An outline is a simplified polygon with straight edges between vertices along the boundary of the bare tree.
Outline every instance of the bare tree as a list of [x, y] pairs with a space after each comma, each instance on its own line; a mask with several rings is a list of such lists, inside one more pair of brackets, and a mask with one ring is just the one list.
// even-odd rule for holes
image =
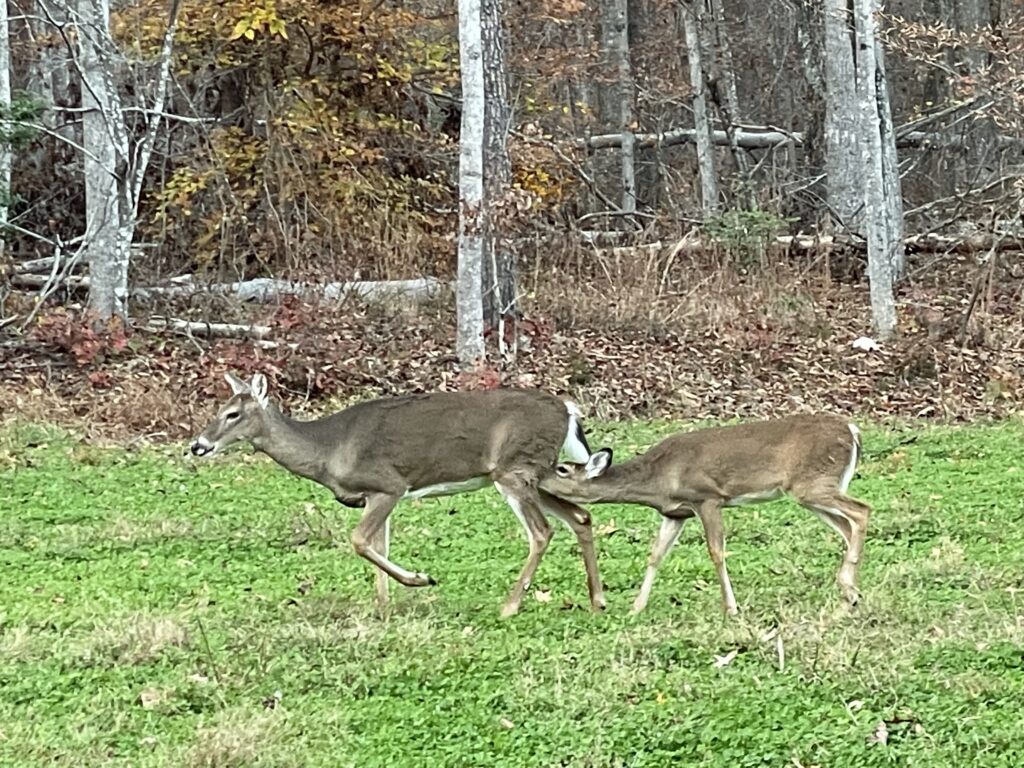
[[824, 0], [824, 62], [826, 95], [824, 136], [825, 142], [825, 166], [829, 207], [843, 228], [855, 228], [863, 210], [862, 162], [858, 147], [860, 138], [858, 129], [861, 117], [857, 91], [857, 75], [854, 56], [855, 36], [854, 23], [847, 0]]
[[701, 187], [702, 211], [705, 219], [713, 217], [718, 211], [719, 198], [718, 183], [714, 161], [714, 151], [706, 93], [705, 78], [701, 57], [700, 12], [694, 3], [681, 0], [680, 7], [686, 46], [686, 54], [689, 66], [690, 82], [693, 93], [693, 106], [696, 150]]
[[462, 366], [469, 367], [481, 361], [484, 356], [482, 294], [482, 266], [485, 236], [483, 201], [484, 192], [485, 88], [482, 42], [481, 0], [458, 0], [458, 16], [462, 94], [459, 177], [459, 233], [457, 277], [457, 328], [456, 351]]
[[[10, 68], [10, 32], [7, 0], [0, 0], [0, 109], [10, 112], [12, 99]], [[9, 130], [2, 130], [0, 134], [0, 191], [0, 227], [7, 227], [12, 176], [12, 151], [10, 143], [6, 140]], [[0, 236], [0, 257], [4, 255], [5, 242]]]
[[[856, 84], [861, 114], [861, 176], [865, 213], [865, 226], [868, 245], [868, 266], [873, 323], [878, 337], [884, 340], [894, 335], [897, 321], [893, 292], [895, 253], [902, 250], [902, 209], [897, 210], [892, 196], [893, 183], [886, 181], [885, 142], [893, 143], [892, 155], [895, 151], [890, 118], [888, 135], [883, 112], [888, 112], [888, 105], [880, 109], [886, 90], [879, 82], [884, 81], [884, 69], [878, 66], [879, 48], [876, 43], [876, 0], [855, 0], [855, 27], [859, 50], [866, 53], [857, 60]], [[894, 187], [899, 190], [898, 179]]]
[[602, 46], [605, 61], [612, 83], [605, 91], [602, 100], [604, 122], [612, 130], [621, 133], [620, 151], [621, 210], [630, 214], [636, 210], [636, 169], [634, 130], [634, 87], [630, 57], [629, 30], [629, 0], [604, 0], [602, 24]]
[[711, 42], [708, 69], [711, 87], [710, 94], [718, 109], [724, 127], [729, 137], [731, 153], [742, 184], [748, 184], [750, 169], [746, 154], [738, 147], [737, 136], [742, 121], [730, 37], [726, 28], [725, 13], [722, 0], [708, 0], [708, 22]]
[[483, 176], [486, 206], [484, 250], [482, 260], [483, 284], [483, 310], [485, 322], [497, 331], [499, 350], [503, 352], [506, 319], [515, 320], [517, 309], [516, 264], [505, 231], [507, 225], [506, 198], [511, 186], [511, 165], [508, 148], [511, 115], [508, 94], [502, 0], [482, 0], [481, 7], [483, 72], [485, 99], [484, 130], [485, 147]]
[[148, 118], [144, 135], [132, 141], [121, 100], [118, 78], [122, 56], [110, 34], [110, 0], [77, 0], [77, 5], [66, 13], [75, 20], [77, 65], [82, 90], [84, 168], [86, 195], [86, 224], [84, 255], [90, 266], [89, 308], [101, 319], [127, 315], [129, 264], [143, 182], [157, 132], [163, 118], [170, 77], [170, 65], [179, 0], [171, 0], [169, 19], [158, 63], [153, 102], [146, 110]]

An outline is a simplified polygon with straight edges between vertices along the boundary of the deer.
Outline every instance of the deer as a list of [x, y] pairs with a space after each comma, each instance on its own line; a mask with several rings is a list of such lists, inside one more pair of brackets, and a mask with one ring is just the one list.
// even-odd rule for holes
[[631, 608], [637, 614], [647, 607], [658, 567], [678, 540], [684, 521], [696, 516], [702, 523], [708, 551], [718, 577], [724, 613], [737, 614], [737, 604], [726, 566], [722, 508], [768, 502], [788, 495], [840, 534], [847, 547], [836, 579], [843, 599], [850, 607], [858, 603], [857, 579], [871, 507], [846, 493], [861, 455], [860, 430], [848, 420], [830, 414], [807, 414], [672, 434], [643, 453], [614, 466], [612, 449], [606, 447], [592, 454], [586, 462], [561, 462], [539, 482], [542, 491], [579, 504], [627, 503], [652, 507], [662, 516], [661, 525], [653, 543], [641, 589]]
[[269, 397], [266, 375], [257, 372], [248, 383], [228, 372], [225, 377], [233, 393], [190, 447], [195, 457], [210, 457], [233, 444], [244, 441], [292, 473], [324, 486], [345, 506], [365, 510], [350, 536], [354, 552], [376, 566], [375, 592], [379, 608], [387, 606], [389, 578], [411, 588], [436, 584], [428, 573], [410, 571], [389, 560], [390, 516], [400, 500], [464, 494], [494, 484], [525, 529], [529, 546], [528, 557], [500, 612], [504, 618], [517, 613], [554, 531], [548, 517], [563, 522], [575, 535], [582, 553], [591, 607], [597, 612], [606, 606], [594, 547], [591, 517], [586, 510], [538, 488], [539, 478], [557, 462], [561, 449], [574, 460], [586, 460], [590, 454], [578, 406], [541, 390], [507, 389], [415, 394], [362, 401], [326, 417], [306, 421], [290, 418]]

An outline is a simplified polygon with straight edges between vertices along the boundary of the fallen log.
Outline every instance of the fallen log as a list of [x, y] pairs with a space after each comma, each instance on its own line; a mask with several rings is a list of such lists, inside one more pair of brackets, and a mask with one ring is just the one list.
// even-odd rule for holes
[[[442, 291], [444, 284], [436, 278], [429, 277], [410, 280], [334, 282], [324, 284], [308, 283], [261, 278], [233, 283], [202, 284], [180, 279], [164, 285], [133, 288], [130, 292], [132, 298], [143, 301], [158, 297], [191, 296], [204, 294], [230, 296], [241, 301], [269, 302], [287, 295], [295, 295], [338, 301], [351, 297], [369, 301], [393, 299], [417, 302], [431, 299]], [[11, 277], [11, 285], [22, 288], [42, 288], [50, 279], [47, 275], [14, 273]], [[88, 290], [90, 282], [89, 276], [70, 275], [61, 280], [61, 286], [69, 290]]]
[[429, 277], [409, 280], [333, 282], [322, 284], [260, 278], [241, 282], [208, 284], [181, 282], [176, 284], [132, 289], [132, 296], [144, 301], [155, 296], [189, 296], [205, 294], [230, 296], [241, 301], [269, 302], [288, 295], [312, 297], [333, 301], [339, 301], [349, 297], [355, 297], [366, 300], [402, 299], [412, 301], [423, 301], [438, 295], [444, 286], [437, 278]]
[[[745, 149], [764, 149], [789, 145], [802, 146], [804, 142], [803, 132], [789, 132], [766, 127], [762, 129], [741, 129], [734, 132], [736, 145]], [[959, 135], [949, 135], [939, 132], [909, 131], [897, 135], [896, 146], [901, 149], [920, 148], [926, 149], [963, 148], [967, 146], [965, 138]], [[696, 131], [692, 128], [679, 128], [663, 132], [634, 134], [635, 146], [645, 148], [696, 143]], [[620, 148], [622, 140], [622, 133], [596, 135], [573, 141], [578, 148], [599, 149]], [[1024, 140], [1013, 136], [999, 136], [996, 140], [998, 148], [1019, 148], [1024, 146]], [[713, 130], [711, 136], [712, 143], [718, 146], [731, 146], [732, 140], [726, 130]]]
[[271, 332], [271, 327], [263, 325], [250, 325], [188, 320], [158, 316], [150, 318], [145, 326], [146, 330], [155, 332], [168, 331], [193, 336], [228, 338], [247, 338], [261, 340], [265, 339]]
[[[978, 233], [967, 236], [946, 236], [934, 234], [922, 234], [909, 236], [904, 239], [904, 246], [908, 252], [921, 253], [981, 253], [993, 250], [1004, 252], [1024, 251], [1024, 239], [989, 233]], [[663, 251], [674, 254], [701, 254], [722, 245], [711, 238], [700, 238], [689, 235], [674, 243], [657, 241], [629, 246], [594, 248], [595, 253], [600, 256], [649, 258]], [[770, 249], [793, 250], [814, 253], [820, 249], [849, 248], [866, 252], [865, 240], [855, 236], [780, 235], [767, 240], [766, 247]]]

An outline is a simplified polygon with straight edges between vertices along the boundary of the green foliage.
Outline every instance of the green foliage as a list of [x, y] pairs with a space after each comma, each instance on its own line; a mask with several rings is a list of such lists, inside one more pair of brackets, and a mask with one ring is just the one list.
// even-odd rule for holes
[[747, 266], [760, 262], [768, 245], [773, 238], [787, 229], [787, 220], [773, 212], [757, 209], [750, 210], [731, 210], [704, 223], [704, 231], [721, 246], [723, 250]]
[[10, 104], [0, 104], [0, 143], [6, 144], [16, 148], [21, 148], [28, 144], [39, 132], [32, 124], [37, 122], [46, 106], [40, 99], [34, 95], [26, 92], [16, 92], [13, 96]]
[[[645, 509], [595, 505], [599, 556], [610, 604], [603, 616], [586, 611], [583, 572], [571, 535], [558, 531], [521, 615], [502, 622], [497, 610], [527, 551], [514, 517], [494, 492], [401, 505], [393, 521], [393, 558], [438, 577], [440, 586], [416, 591], [392, 586], [393, 607], [383, 620], [373, 615], [371, 568], [351, 552], [346, 538], [359, 512], [339, 507], [325, 491], [245, 452], [206, 463], [183, 460], [179, 446], [139, 451], [93, 447], [51, 430], [23, 427], [0, 433], [0, 559], [0, 765], [265, 766], [593, 766], [1019, 766], [1022, 762], [1024, 558], [1022, 427], [1003, 425], [897, 431], [865, 430], [865, 460], [851, 490], [875, 506], [862, 572], [863, 605], [844, 617], [832, 581], [841, 555], [838, 537], [809, 514], [785, 502], [733, 510], [727, 515], [731, 571], [742, 613], [735, 621], [721, 618], [717, 585], [697, 525], [690, 525], [661, 570], [648, 612], [634, 618], [626, 613], [641, 579], [656, 518]], [[676, 427], [663, 424], [593, 425], [591, 443], [614, 445], [623, 459]]]

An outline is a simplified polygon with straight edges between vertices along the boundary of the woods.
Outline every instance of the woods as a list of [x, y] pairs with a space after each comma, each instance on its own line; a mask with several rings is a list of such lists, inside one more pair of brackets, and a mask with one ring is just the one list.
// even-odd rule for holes
[[[772, 3], [767, 9], [740, 1], [550, 0], [530, 7], [493, 0], [322, 4], [303, 0], [228, 0], [215, 8], [189, 1], [24, 0], [8, 3], [0, 20], [0, 101], [4, 101], [0, 174], [6, 225], [0, 268], [0, 322], [17, 346], [59, 324], [85, 322], [96, 332], [151, 328], [150, 315], [229, 327], [267, 323], [288, 304], [400, 296], [449, 308], [439, 327], [463, 369], [494, 369], [502, 381], [537, 372], [536, 348], [554, 334], [687, 333], [702, 326], [733, 335], [794, 333], [810, 342], [819, 322], [790, 318], [769, 304], [756, 318], [740, 308], [761, 294], [813, 301], [826, 316], [827, 292], [844, 291], [843, 321], [854, 338], [869, 334], [902, 356], [935, 313], [972, 349], [989, 349], [1012, 313], [994, 310], [1013, 295], [1021, 190], [1017, 182], [1021, 136], [1020, 64], [1012, 55], [1024, 32], [1018, 8], [975, 4]], [[226, 303], [229, 296], [271, 307], [247, 311]], [[73, 319], [36, 324], [65, 307]]]

